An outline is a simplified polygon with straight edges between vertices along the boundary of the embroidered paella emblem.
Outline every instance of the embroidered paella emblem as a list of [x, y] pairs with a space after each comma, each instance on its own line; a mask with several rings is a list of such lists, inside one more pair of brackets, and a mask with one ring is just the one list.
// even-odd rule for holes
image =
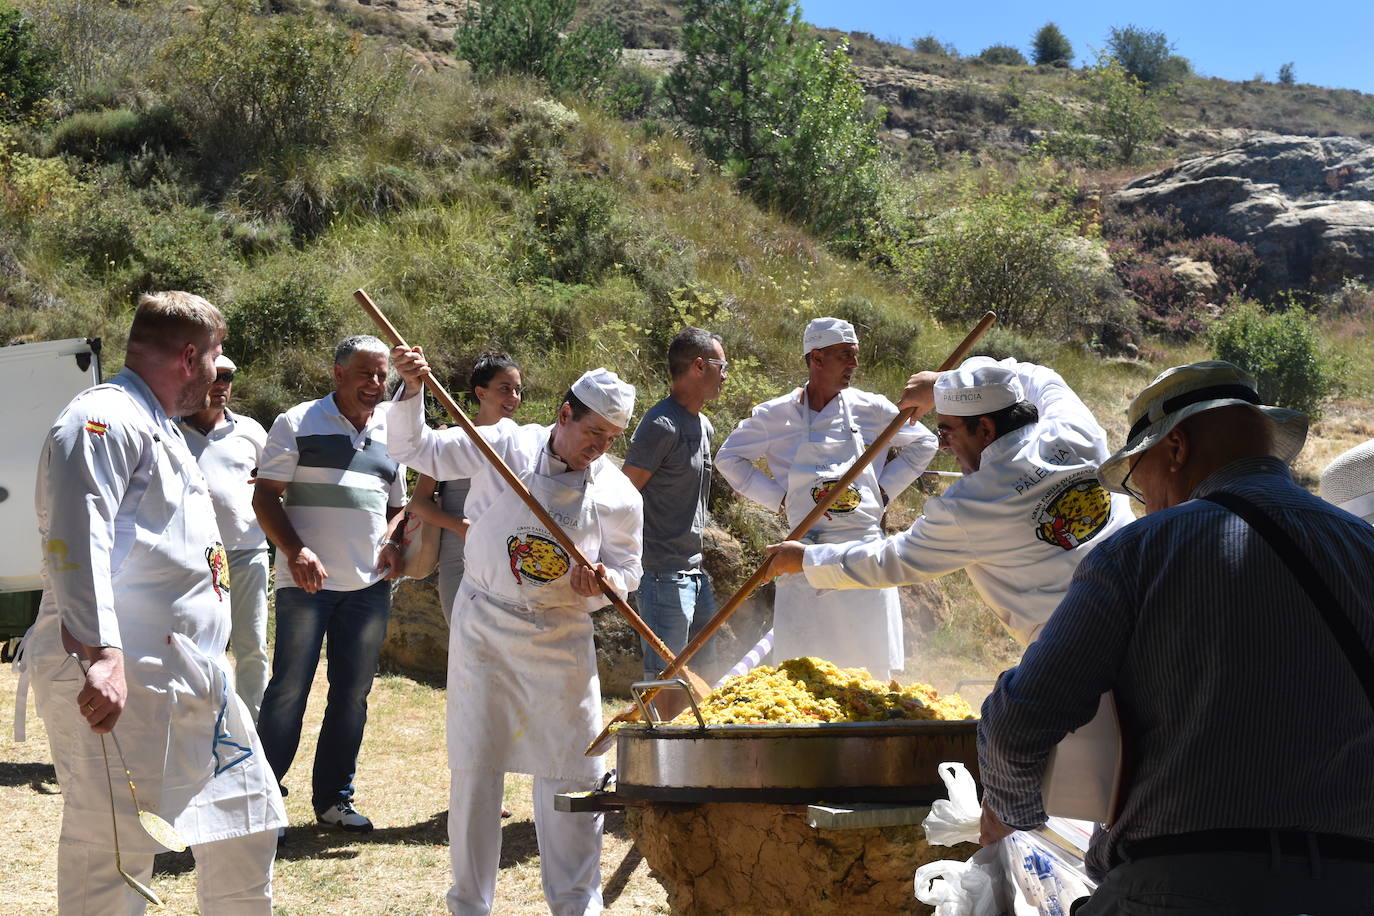
[[1037, 516], [1036, 538], [1067, 550], [1072, 549], [1092, 539], [1106, 526], [1110, 515], [1110, 496], [1094, 477], [1067, 484], [1049, 498]]
[[565, 550], [555, 542], [537, 534], [530, 534], [527, 538], [512, 535], [508, 537], [507, 546], [511, 570], [517, 584], [523, 584], [522, 575], [537, 584], [552, 582], [567, 573], [570, 567], [569, 557]]
[[[857, 487], [852, 484], [829, 506], [825, 514], [828, 519], [832, 517], [832, 513], [843, 515], [854, 511], [859, 507], [862, 497]], [[827, 497], [833, 487], [839, 482], [839, 478], [821, 481], [811, 489], [812, 503], [819, 504]]]
[[230, 591], [230, 584], [226, 550], [220, 542], [216, 542], [212, 547], [206, 547], [205, 554], [211, 577], [211, 582], [219, 601], [224, 601], [224, 595]]

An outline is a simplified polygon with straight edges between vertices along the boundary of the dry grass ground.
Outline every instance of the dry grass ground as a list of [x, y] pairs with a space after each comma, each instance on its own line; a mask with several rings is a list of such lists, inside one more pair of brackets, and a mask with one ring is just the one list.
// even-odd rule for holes
[[[365, 838], [317, 828], [309, 804], [309, 768], [323, 707], [324, 679], [321, 673], [308, 710], [300, 755], [286, 783], [297, 790], [286, 799], [291, 822], [275, 868], [275, 912], [284, 916], [370, 915], [415, 916], [444, 913], [443, 897], [449, 883], [447, 838], [448, 774], [444, 746], [443, 691], [397, 676], [381, 676], [372, 691], [370, 721], [362, 752], [357, 783], [359, 807], [372, 818], [378, 829]], [[6, 812], [7, 828], [0, 839], [0, 896], [6, 916], [36, 916], [56, 912], [56, 855], [61, 803], [41, 720], [30, 709], [28, 742], [12, 743], [7, 726], [0, 742], [0, 809]], [[530, 800], [531, 778], [514, 774], [507, 779], [505, 801], [514, 816], [503, 823], [503, 848], [495, 912], [512, 916], [545, 913]], [[624, 834], [620, 814], [607, 816], [602, 871], [608, 914], [666, 914], [666, 896]], [[159, 856], [152, 883], [173, 914], [197, 914], [191, 856], [187, 854]], [[11, 665], [0, 665], [0, 696], [13, 697], [17, 679]]]
[[[275, 865], [275, 912], [283, 916], [369, 915], [434, 916], [444, 913], [443, 896], [449, 884], [447, 835], [448, 777], [444, 744], [443, 691], [397, 675], [380, 676], [371, 695], [369, 723], [359, 765], [356, 802], [378, 827], [369, 837], [358, 837], [316, 827], [309, 803], [309, 769], [322, 712], [325, 687], [322, 665], [307, 713], [300, 754], [286, 782], [294, 790], [286, 800], [291, 824]], [[6, 727], [0, 740], [0, 810], [5, 811], [7, 828], [0, 837], [0, 896], [7, 916], [35, 916], [56, 912], [56, 850], [62, 800], [52, 768], [42, 721], [33, 713], [30, 700], [27, 743], [13, 743]], [[531, 777], [514, 774], [507, 779], [504, 801], [514, 816], [503, 823], [503, 846], [495, 912], [509, 916], [545, 914], [530, 798]], [[642, 915], [667, 913], [666, 895], [623, 831], [623, 815], [607, 814], [601, 873], [608, 914]], [[153, 884], [172, 914], [198, 913], [190, 852], [158, 857]], [[990, 658], [986, 664], [959, 665], [948, 659], [925, 661], [919, 679], [949, 691], [961, 677], [992, 677], [1007, 661]], [[0, 665], [0, 697], [12, 698], [18, 681], [11, 665]], [[623, 699], [607, 700], [607, 717], [622, 708]], [[980, 702], [983, 689], [972, 688], [969, 699]]]

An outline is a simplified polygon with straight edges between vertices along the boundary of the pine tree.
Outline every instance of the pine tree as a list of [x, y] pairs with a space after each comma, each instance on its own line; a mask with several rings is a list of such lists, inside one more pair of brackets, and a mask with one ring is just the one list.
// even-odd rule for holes
[[1052, 64], [1058, 61], [1070, 62], [1073, 58], [1073, 47], [1060, 29], [1052, 22], [1048, 22], [1035, 33], [1032, 42], [1033, 58], [1035, 65]]

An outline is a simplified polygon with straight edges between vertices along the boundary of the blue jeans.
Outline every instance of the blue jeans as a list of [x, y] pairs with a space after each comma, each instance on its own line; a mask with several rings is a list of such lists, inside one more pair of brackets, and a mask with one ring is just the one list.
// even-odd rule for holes
[[383, 580], [363, 589], [351, 591], [320, 590], [312, 595], [295, 586], [276, 590], [276, 635], [272, 674], [257, 723], [266, 758], [280, 784], [290, 767], [299, 745], [304, 714], [323, 643], [326, 638], [328, 697], [316, 749], [312, 782], [312, 803], [317, 813], [352, 798], [356, 764], [367, 717], [367, 703], [389, 617], [391, 582]]
[[[714, 615], [716, 607], [709, 576], [703, 571], [644, 572], [637, 593], [638, 614], [674, 654], [680, 653], [687, 643]], [[654, 679], [668, 664], [641, 638], [645, 679]]]

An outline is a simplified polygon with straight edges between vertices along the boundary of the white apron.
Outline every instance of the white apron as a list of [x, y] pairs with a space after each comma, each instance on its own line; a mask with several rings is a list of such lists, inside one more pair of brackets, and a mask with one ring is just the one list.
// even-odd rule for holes
[[[571, 560], [515, 492], [507, 491], [471, 524], [466, 541], [464, 577], [453, 614], [450, 635], [447, 697], [449, 762], [452, 769], [516, 772], [561, 779], [594, 780], [601, 775], [603, 758], [585, 756], [584, 750], [601, 729], [601, 702], [593, 638], [593, 626], [586, 600], [570, 588]], [[547, 458], [541, 454], [537, 471], [522, 478], [533, 495], [593, 563], [599, 552], [600, 536], [594, 502], [587, 494], [586, 471], [547, 476]]]
[[[818, 656], [842, 667], [866, 667], [875, 678], [886, 680], [892, 670], [904, 667], [900, 604], [896, 589], [817, 590], [809, 585], [803, 573], [780, 576], [776, 583], [773, 660], [780, 661], [801, 656]], [[812, 441], [812, 414], [803, 388], [799, 406], [808, 430], [807, 440], [799, 445], [787, 478], [786, 508], [789, 526], [799, 525], [828, 489], [849, 469], [865, 449], [859, 425], [855, 422], [843, 391], [837, 396], [846, 439]], [[880, 538], [883, 507], [877, 478], [871, 463], [802, 538], [809, 543], [835, 543]]]
[[[230, 624], [227, 560], [204, 479], [182, 440], [163, 430], [152, 455], [147, 487], [135, 506], [123, 505], [115, 523], [136, 525], [137, 538], [111, 578], [119, 618], [129, 699], [115, 729], [143, 805], [167, 819], [191, 846], [284, 826], [284, 809], [249, 716], [230, 684], [224, 652]], [[53, 727], [58, 720], [49, 719], [49, 731], [60, 776], [66, 769], [72, 780], [63, 782], [65, 835], [92, 813], [83, 829], [108, 837], [109, 790], [102, 775], [93, 779], [89, 755], [99, 740], [84, 727]], [[34, 628], [35, 669], [42, 667], [46, 719], [61, 703], [73, 707], [84, 678], [76, 661], [67, 659], [61, 648], [59, 615], [53, 612]], [[141, 830], [120, 830], [121, 847], [131, 852], [158, 853], [163, 849]], [[128, 797], [116, 783], [116, 803], [122, 810]], [[113, 746], [109, 748], [112, 765], [118, 766]]]

